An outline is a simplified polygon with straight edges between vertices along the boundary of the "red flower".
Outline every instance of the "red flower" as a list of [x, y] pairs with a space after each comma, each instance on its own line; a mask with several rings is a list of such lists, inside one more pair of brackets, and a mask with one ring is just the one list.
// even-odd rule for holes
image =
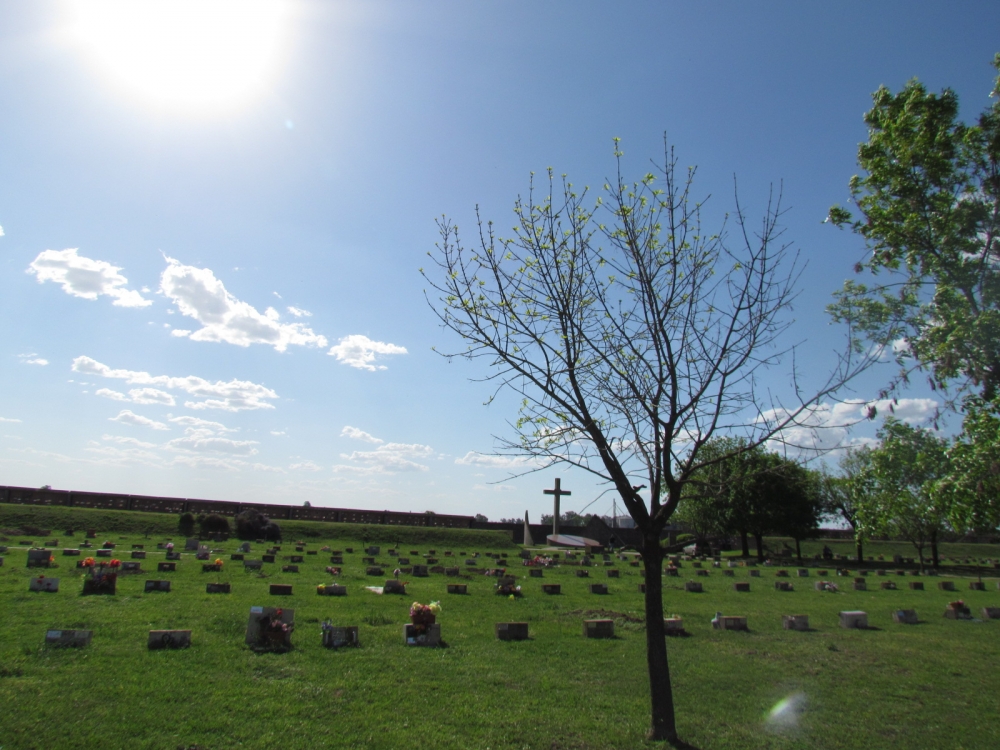
[[109, 567], [114, 568], [119, 567], [121, 562], [117, 559], [112, 559], [109, 564]]

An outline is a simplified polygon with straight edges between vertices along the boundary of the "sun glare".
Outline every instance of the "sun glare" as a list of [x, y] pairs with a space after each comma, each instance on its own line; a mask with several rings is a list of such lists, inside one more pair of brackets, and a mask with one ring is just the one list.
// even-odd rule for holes
[[285, 13], [284, 3], [279, 0], [74, 0], [68, 3], [73, 34], [116, 82], [147, 101], [159, 106], [192, 111], [214, 111], [242, 103], [261, 93], [274, 72]]

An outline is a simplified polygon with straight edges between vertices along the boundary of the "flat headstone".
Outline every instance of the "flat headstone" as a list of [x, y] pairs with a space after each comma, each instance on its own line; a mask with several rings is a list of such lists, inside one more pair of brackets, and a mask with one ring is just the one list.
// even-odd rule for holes
[[62, 556], [80, 556], [81, 554], [80, 549], [68, 549], [62, 549]]
[[291, 632], [270, 632], [266, 630], [266, 625], [273, 619], [278, 619], [283, 623], [294, 628], [294, 609], [257, 606], [251, 607], [245, 638], [245, 643], [252, 648], [259, 649], [281, 649], [291, 647]]
[[679, 577], [679, 569], [676, 567], [671, 566], [671, 567], [666, 568], [664, 572], [668, 576], [675, 577]]
[[576, 577], [585, 578], [585, 577], [589, 577], [589, 571], [585, 570], [576, 570], [575, 573]]
[[225, 583], [210, 583], [206, 584], [206, 593], [211, 594], [227, 594], [231, 593], [231, 584], [227, 582]]
[[244, 560], [243, 562], [244, 570], [262, 570], [263, 560]]
[[683, 619], [680, 617], [668, 617], [663, 620], [665, 634], [669, 636], [684, 635], [685, 631], [683, 625]]
[[495, 635], [498, 640], [506, 641], [527, 640], [529, 636], [527, 622], [502, 622], [495, 624]]
[[33, 549], [28, 551], [27, 560], [27, 568], [40, 567], [50, 568], [52, 554], [50, 550], [46, 549]]
[[331, 583], [323, 585], [317, 587], [317, 592], [319, 595], [332, 596], [343, 596], [347, 595], [347, 586], [340, 584]]
[[295, 551], [298, 552], [303, 552], [304, 550], [304, 546], [300, 546], [295, 546]]
[[798, 568], [797, 571], [797, 577], [809, 577], [810, 573], [809, 569], [805, 568]]
[[604, 595], [608, 594], [608, 588], [606, 584], [598, 584], [590, 584], [589, 589], [591, 594], [595, 594]]
[[171, 581], [167, 580], [145, 580], [144, 590], [146, 593], [153, 592], [171, 592]]
[[299, 573], [299, 565], [286, 565], [282, 567], [282, 572], [287, 573]]
[[918, 624], [919, 620], [915, 610], [910, 609], [908, 610], [897, 610], [893, 612], [892, 617], [894, 622], [898, 624]]
[[179, 561], [181, 558], [181, 553], [178, 552], [168, 551], [165, 556], [167, 560]]
[[789, 592], [794, 590], [792, 582], [782, 581], [775, 581], [774, 586], [775, 590], [780, 591]]
[[993, 619], [1000, 619], [1000, 607], [983, 607], [981, 611], [982, 619], [986, 620]]
[[245, 558], [244, 554], [240, 553], [233, 553], [229, 556], [231, 561], [243, 561]]
[[429, 574], [427, 565], [413, 565], [412, 568], [412, 575], [416, 577], [428, 577]]
[[953, 581], [948, 580], [944, 581], [938, 581], [938, 589], [945, 591], [956, 591], [955, 586]]
[[703, 587], [701, 583], [693, 581], [689, 581], [684, 584], [685, 591], [689, 592], [698, 593], [703, 593]]
[[383, 594], [406, 594], [406, 589], [404, 583], [394, 579], [390, 579], [385, 582], [383, 589]]
[[134, 550], [130, 553], [131, 555], [131, 559], [137, 559], [139, 560], [146, 559], [146, 552], [143, 550]]
[[619, 578], [619, 570], [615, 569], [610, 569], [606, 571], [606, 573], [608, 578]]
[[749, 570], [749, 576], [752, 577], [760, 577], [761, 575], [761, 571], [756, 569], [753, 569]]
[[583, 634], [585, 638], [614, 638], [614, 620], [610, 619], [591, 619], [583, 621]]
[[148, 650], [187, 648], [191, 646], [191, 630], [150, 630], [148, 636]]
[[467, 594], [467, 584], [447, 584], [447, 592], [450, 594]]
[[909, 587], [911, 590], [915, 590], [924, 591], [924, 583], [921, 581], [909, 581]]
[[42, 576], [29, 579], [29, 591], [58, 593], [59, 585], [59, 578], [41, 577]]
[[274, 563], [276, 558], [274, 554], [266, 554], [261, 556], [264, 563]]
[[176, 562], [159, 562], [157, 566], [157, 572], [172, 572], [176, 571]]
[[867, 620], [867, 613], [863, 611], [841, 611], [839, 615], [841, 627], [847, 629], [867, 629], [868, 625]]
[[411, 646], [426, 646], [431, 647], [440, 645], [441, 641], [441, 627], [439, 623], [426, 625], [422, 631], [416, 626], [408, 622], [404, 627], [404, 644]]
[[324, 626], [322, 633], [322, 645], [327, 648], [356, 647], [360, 646], [358, 626], [334, 627], [330, 627]]
[[885, 581], [880, 583], [880, 588], [883, 590], [896, 590], [897, 588], [895, 582], [891, 581]]
[[854, 591], [867, 591], [867, 583], [864, 581], [854, 581], [852, 584]]
[[969, 585], [970, 590], [981, 591], [985, 591], [985, 583], [981, 581], [972, 581]]
[[561, 584], [542, 584], [542, 589], [543, 593], [552, 595], [557, 594], [561, 594]]
[[103, 558], [111, 558], [113, 554], [113, 550], [107, 549], [102, 548], [95, 551], [95, 556]]
[[293, 586], [290, 584], [269, 584], [269, 593], [272, 595], [291, 595], [293, 592]]
[[809, 631], [809, 622], [808, 615], [782, 615], [782, 621], [783, 629], [788, 630], [805, 631]]
[[55, 647], [85, 647], [91, 643], [93, 630], [47, 630], [45, 638], [45, 645]]
[[410, 558], [406, 557], [398, 557], [397, 562], [401, 565], [411, 565]]
[[741, 592], [748, 592], [751, 590], [749, 582], [735, 582], [733, 585], [734, 591]]
[[121, 573], [137, 573], [142, 572], [141, 567], [141, 563], [133, 561], [126, 561], [121, 563]]
[[714, 629], [725, 630], [731, 630], [748, 631], [747, 616], [724, 616], [720, 615], [712, 619], [712, 624]]

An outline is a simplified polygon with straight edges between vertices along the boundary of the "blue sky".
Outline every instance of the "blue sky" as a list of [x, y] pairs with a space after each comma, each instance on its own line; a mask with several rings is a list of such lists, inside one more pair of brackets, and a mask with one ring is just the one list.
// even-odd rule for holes
[[[733, 177], [750, 212], [762, 210], [771, 184], [783, 186], [786, 235], [807, 262], [793, 330], [808, 374], [824, 372], [840, 339], [823, 308], [864, 251], [857, 239], [822, 223], [830, 204], [845, 202], [872, 90], [884, 83], [896, 90], [915, 75], [933, 89], [954, 88], [970, 120], [988, 103], [1000, 8], [995, 2], [786, 3], [366, 2], [247, 2], [206, 14], [175, 1], [171, 18], [128, 16], [118, 7], [101, 16], [99, 3], [7, 3], [0, 7], [0, 227], [0, 378], [0, 483], [113, 492], [486, 515], [493, 519], [547, 510], [542, 490], [558, 475], [574, 494], [563, 509], [583, 510], [602, 490], [578, 471], [551, 469], [498, 485], [509, 467], [489, 455], [517, 409], [511, 397], [486, 405], [488, 386], [468, 380], [485, 374], [481, 366], [444, 360], [430, 349], [458, 349], [461, 343], [439, 328], [424, 299], [421, 269], [437, 238], [434, 220], [443, 214], [470, 228], [476, 204], [503, 228], [531, 173], [551, 166], [580, 185], [600, 186], [613, 169], [612, 137], [621, 137], [627, 170], [640, 177], [668, 134], [683, 163], [699, 165], [698, 187], [718, 216], [732, 208]], [[869, 400], [892, 371], [889, 365], [844, 395]], [[913, 391], [903, 415], [917, 420], [932, 410], [931, 393]], [[856, 441], [872, 435], [874, 424], [837, 436]], [[612, 503], [607, 495], [587, 509], [606, 513]]]

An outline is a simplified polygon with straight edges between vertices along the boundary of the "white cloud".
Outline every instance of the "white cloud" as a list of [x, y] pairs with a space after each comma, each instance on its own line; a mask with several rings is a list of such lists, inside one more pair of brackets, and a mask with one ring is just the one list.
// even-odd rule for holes
[[371, 435], [370, 434], [352, 426], [346, 426], [342, 429], [341, 436], [359, 440], [370, 443], [377, 444], [382, 444], [384, 441]]
[[[852, 445], [872, 442], [870, 438], [860, 437], [849, 438], [850, 429], [855, 425], [867, 421], [869, 410], [873, 407], [879, 417], [893, 416], [901, 421], [914, 425], [927, 422], [937, 414], [940, 405], [936, 400], [924, 398], [904, 398], [895, 403], [890, 398], [868, 401], [853, 399], [842, 402], [820, 404], [800, 414], [795, 423], [784, 430], [770, 442], [770, 447], [779, 450], [783, 447], [796, 451], [824, 452]], [[787, 413], [777, 409], [763, 413], [763, 419], [770, 421], [783, 419]]]
[[208, 452], [213, 453], [223, 453], [248, 456], [257, 454], [258, 450], [254, 447], [260, 443], [256, 441], [241, 441], [195, 433], [181, 438], [177, 438], [166, 443], [165, 447], [171, 450], [180, 450], [198, 453]]
[[296, 317], [311, 317], [312, 313], [306, 310], [302, 309], [292, 306], [288, 306], [287, 311], [291, 314]]
[[159, 404], [173, 406], [175, 401], [172, 395], [163, 391], [153, 388], [143, 388], [130, 390], [127, 396], [120, 392], [105, 388], [95, 391], [95, 395], [118, 401], [130, 402], [142, 405]]
[[35, 275], [40, 283], [51, 281], [62, 285], [62, 289], [68, 294], [95, 301], [101, 295], [112, 297], [114, 305], [124, 307], [147, 307], [153, 302], [144, 298], [139, 292], [125, 288], [128, 283], [127, 279], [118, 272], [122, 269], [105, 262], [77, 255], [77, 249], [73, 248], [60, 251], [48, 250], [41, 252], [29, 266], [27, 273]]
[[283, 351], [290, 345], [326, 347], [327, 339], [300, 323], [284, 324], [279, 322], [279, 312], [269, 307], [263, 314], [251, 305], [234, 297], [211, 270], [184, 265], [172, 258], [167, 258], [168, 266], [161, 275], [160, 291], [174, 303], [182, 314], [199, 322], [203, 327], [193, 333], [175, 330], [170, 333], [175, 336], [189, 336], [191, 340], [229, 343], [244, 347], [258, 343], [272, 345], [277, 351]]
[[116, 421], [127, 425], [149, 427], [155, 430], [169, 430], [169, 427], [165, 424], [140, 415], [135, 414], [129, 410], [122, 410], [117, 417], [109, 418], [109, 421]]
[[338, 361], [356, 368], [372, 371], [388, 369], [383, 365], [373, 365], [377, 354], [389, 355], [396, 354], [406, 354], [407, 350], [403, 347], [388, 343], [374, 341], [363, 335], [354, 334], [340, 339], [338, 344], [334, 346], [329, 350], [328, 354], [336, 357]]
[[140, 448], [156, 448], [155, 444], [146, 442], [130, 437], [114, 436], [106, 434], [102, 436], [102, 440], [124, 445], [133, 445]]
[[305, 461], [290, 465], [289, 469], [295, 470], [310, 471], [314, 472], [322, 470], [322, 467], [311, 461]]
[[161, 387], [166, 389], [183, 391], [200, 400], [184, 402], [187, 408], [198, 410], [205, 409], [217, 409], [236, 412], [241, 410], [270, 409], [275, 407], [267, 400], [279, 398], [276, 393], [262, 385], [247, 381], [233, 380], [227, 382], [217, 381], [213, 383], [195, 376], [178, 377], [164, 376], [153, 376], [146, 372], [111, 368], [89, 357], [81, 356], [73, 360], [72, 369], [79, 373], [123, 380], [130, 384]]
[[355, 451], [350, 454], [341, 454], [341, 458], [347, 461], [347, 464], [338, 464], [333, 467], [333, 472], [352, 472], [369, 474], [378, 473], [390, 473], [416, 471], [428, 471], [429, 467], [411, 459], [417, 458], [424, 459], [433, 455], [434, 451], [430, 446], [418, 444], [384, 443], [372, 451]]
[[284, 431], [272, 431], [274, 430], [270, 431], [270, 434], [274, 436], [285, 436], [287, 433]]
[[490, 455], [469, 451], [465, 456], [455, 459], [455, 464], [474, 466], [478, 466], [511, 470], [524, 468], [538, 462], [531, 457], [525, 456], [504, 456]]
[[472, 486], [472, 491], [483, 491], [504, 492], [517, 491], [514, 486], [506, 484], [494, 484], [492, 485], [476, 484]]
[[46, 366], [49, 364], [48, 360], [41, 358], [33, 358], [31, 359], [26, 359], [22, 360], [22, 363], [32, 365]]
[[4, 236], [4, 232], [2, 226], [0, 226], [0, 237], [2, 237]]
[[21, 423], [22, 421], [21, 419], [0, 417], [0, 422], [5, 423]]
[[178, 417], [168, 417], [169, 422], [181, 425], [190, 428], [198, 428], [222, 433], [229, 432], [235, 432], [235, 429], [227, 427], [221, 423], [190, 416], [180, 416]]
[[256, 471], [279, 473], [288, 473], [282, 468], [259, 463], [251, 463], [237, 459], [226, 459], [210, 456], [183, 454], [175, 457], [172, 463], [176, 465], [183, 465], [195, 468], [207, 468], [226, 471], [238, 472], [246, 468]]

